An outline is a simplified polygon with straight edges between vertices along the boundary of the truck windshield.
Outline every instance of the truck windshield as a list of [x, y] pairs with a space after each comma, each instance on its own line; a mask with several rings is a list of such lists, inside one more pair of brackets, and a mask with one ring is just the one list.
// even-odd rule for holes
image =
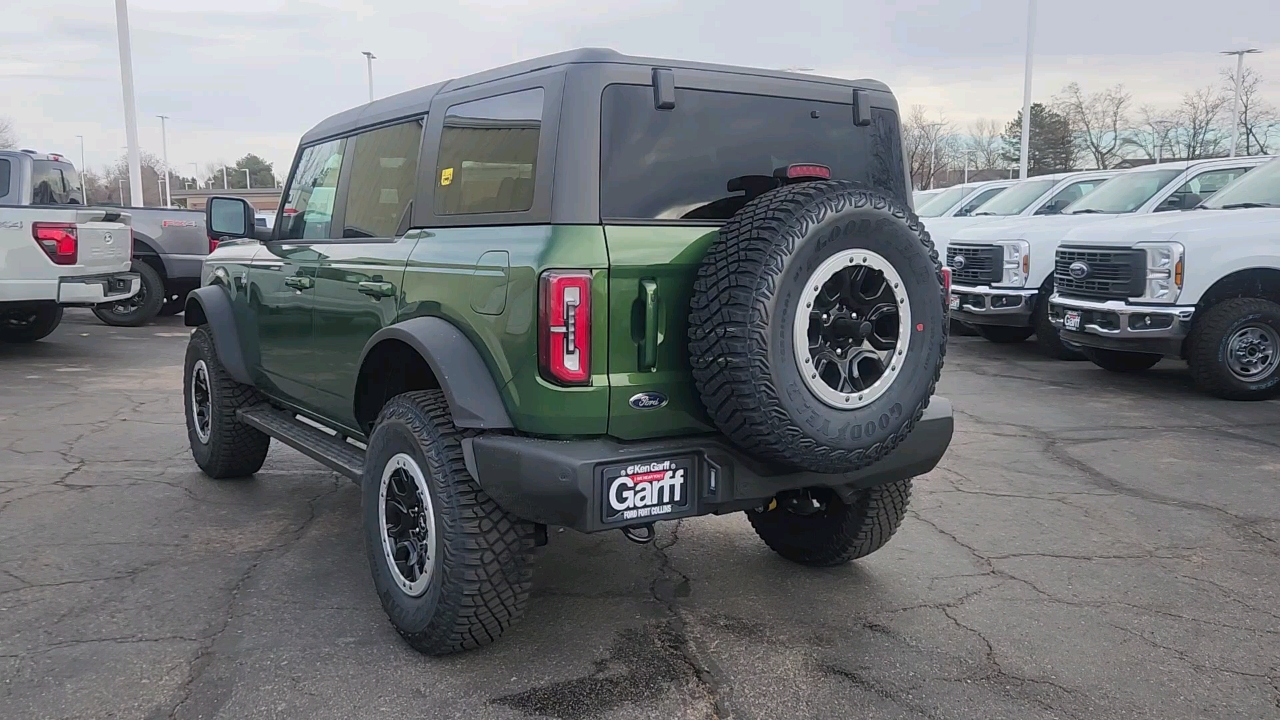
[[1143, 205], [1184, 171], [1178, 169], [1132, 172], [1119, 175], [1102, 184], [1095, 190], [1073, 203], [1064, 210], [1064, 214], [1088, 214], [1092, 213], [1117, 214], [1134, 212]]
[[963, 185], [949, 188], [930, 199], [927, 200], [923, 206], [917, 209], [916, 214], [920, 217], [939, 217], [959, 202], [973, 190], [973, 185]]
[[1233, 209], [1255, 207], [1280, 207], [1280, 160], [1273, 160], [1239, 177], [1203, 203], [1203, 207], [1214, 209]]
[[79, 175], [75, 168], [69, 163], [45, 160], [34, 160], [32, 174], [32, 205], [84, 205], [84, 194]]
[[1056, 184], [1056, 180], [1049, 178], [1044, 179], [1033, 179], [1015, 184], [979, 207], [971, 214], [974, 216], [1015, 216], [1021, 213], [1052, 188]]
[[790, 164], [817, 163], [830, 168], [832, 178], [868, 182], [875, 171], [868, 149], [878, 131], [875, 121], [870, 129], [854, 125], [851, 104], [677, 88], [675, 109], [655, 110], [652, 86], [609, 85], [602, 94], [600, 169], [600, 214], [605, 220], [722, 221], [732, 216], [753, 197], [775, 186], [771, 173]]

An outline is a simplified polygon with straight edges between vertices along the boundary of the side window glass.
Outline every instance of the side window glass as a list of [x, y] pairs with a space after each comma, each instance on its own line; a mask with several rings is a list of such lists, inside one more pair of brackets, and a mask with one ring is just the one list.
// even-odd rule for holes
[[543, 103], [543, 90], [539, 88], [451, 106], [447, 111], [441, 138], [438, 164], [435, 174], [435, 211], [438, 215], [527, 211], [532, 208]]
[[332, 237], [330, 231], [337, 184], [346, 140], [338, 139], [304, 149], [285, 200], [282, 229], [279, 238], [284, 239], [320, 239]]
[[1041, 215], [1061, 213], [1067, 206], [1091, 192], [1103, 180], [1089, 180], [1071, 184], [1061, 190], [1047, 203], [1038, 210], [1036, 214]]
[[977, 195], [963, 206], [956, 214], [958, 216], [968, 216], [977, 208], [1005, 189], [1004, 187], [988, 189], [982, 192]]
[[10, 161], [5, 159], [0, 159], [0, 199], [9, 194], [10, 190], [10, 177], [12, 170]]
[[355, 136], [342, 238], [387, 238], [395, 236], [408, 210], [416, 188], [417, 165], [422, 135], [422, 120], [410, 122], [366, 132]]
[[1230, 168], [1214, 170], [1202, 173], [1190, 179], [1175, 191], [1174, 196], [1178, 197], [1193, 194], [1198, 195], [1203, 200], [1214, 194], [1228, 183], [1245, 173], [1249, 168]]

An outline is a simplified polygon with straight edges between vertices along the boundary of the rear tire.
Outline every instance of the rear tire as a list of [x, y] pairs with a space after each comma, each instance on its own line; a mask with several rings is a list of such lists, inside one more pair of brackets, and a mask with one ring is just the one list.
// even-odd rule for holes
[[60, 323], [63, 317], [63, 307], [49, 303], [9, 310], [0, 310], [0, 342], [15, 343], [30, 343], [42, 339], [52, 333]]
[[1212, 306], [1196, 319], [1187, 347], [1187, 357], [1196, 387], [1219, 398], [1231, 400], [1264, 400], [1280, 396], [1280, 304], [1260, 298], [1235, 298]]
[[834, 491], [825, 490], [826, 508], [811, 515], [796, 514], [779, 507], [766, 511], [747, 511], [748, 518], [756, 532], [766, 545], [783, 557], [799, 564], [815, 567], [837, 566], [868, 555], [883, 547], [896, 531], [905, 515], [913, 480], [905, 479], [860, 491], [851, 505], [844, 503]]
[[1024, 342], [1035, 333], [1035, 328], [991, 325], [975, 325], [974, 329], [978, 335], [991, 342], [998, 344], [1012, 344]]
[[362, 489], [362, 512], [366, 548], [376, 590], [386, 614], [397, 631], [413, 648], [425, 654], [441, 655], [478, 647], [494, 642], [523, 612], [531, 590], [531, 562], [535, 541], [535, 526], [506, 513], [484, 492], [465, 468], [461, 440], [476, 433], [456, 428], [441, 390], [409, 392], [392, 398], [381, 410], [368, 443]]
[[1163, 358], [1158, 354], [1112, 350], [1099, 348], [1085, 347], [1081, 349], [1086, 358], [1098, 366], [1108, 371], [1120, 373], [1134, 373], [1144, 371], [1152, 367]]
[[165, 301], [164, 281], [156, 270], [144, 261], [136, 260], [132, 263], [131, 271], [139, 274], [141, 281], [138, 293], [131, 297], [117, 302], [100, 304], [93, 307], [93, 312], [104, 324], [120, 327], [137, 327], [154, 318], [160, 311]]
[[246, 477], [256, 472], [262, 467], [269, 449], [270, 437], [258, 430], [239, 421], [236, 414], [239, 409], [253, 406], [263, 401], [255, 388], [237, 382], [228, 375], [218, 358], [212, 337], [206, 326], [200, 326], [193, 332], [187, 348], [184, 375], [184, 407], [188, 436], [193, 458], [204, 473], [214, 479], [222, 479]]

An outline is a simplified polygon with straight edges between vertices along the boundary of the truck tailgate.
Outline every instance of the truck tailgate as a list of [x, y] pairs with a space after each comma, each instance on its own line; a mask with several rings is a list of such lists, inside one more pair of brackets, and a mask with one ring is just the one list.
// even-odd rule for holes
[[101, 208], [84, 208], [76, 210], [77, 239], [78, 253], [77, 263], [79, 275], [93, 275], [128, 271], [131, 265], [132, 243], [129, 214]]

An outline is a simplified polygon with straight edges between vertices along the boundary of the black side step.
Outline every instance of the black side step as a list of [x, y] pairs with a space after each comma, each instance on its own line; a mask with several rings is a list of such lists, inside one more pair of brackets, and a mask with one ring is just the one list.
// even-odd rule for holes
[[238, 410], [237, 416], [240, 421], [259, 430], [353, 480], [359, 484], [362, 478], [365, 455], [360, 448], [347, 442], [341, 437], [331, 435], [298, 419], [293, 415], [264, 404]]

